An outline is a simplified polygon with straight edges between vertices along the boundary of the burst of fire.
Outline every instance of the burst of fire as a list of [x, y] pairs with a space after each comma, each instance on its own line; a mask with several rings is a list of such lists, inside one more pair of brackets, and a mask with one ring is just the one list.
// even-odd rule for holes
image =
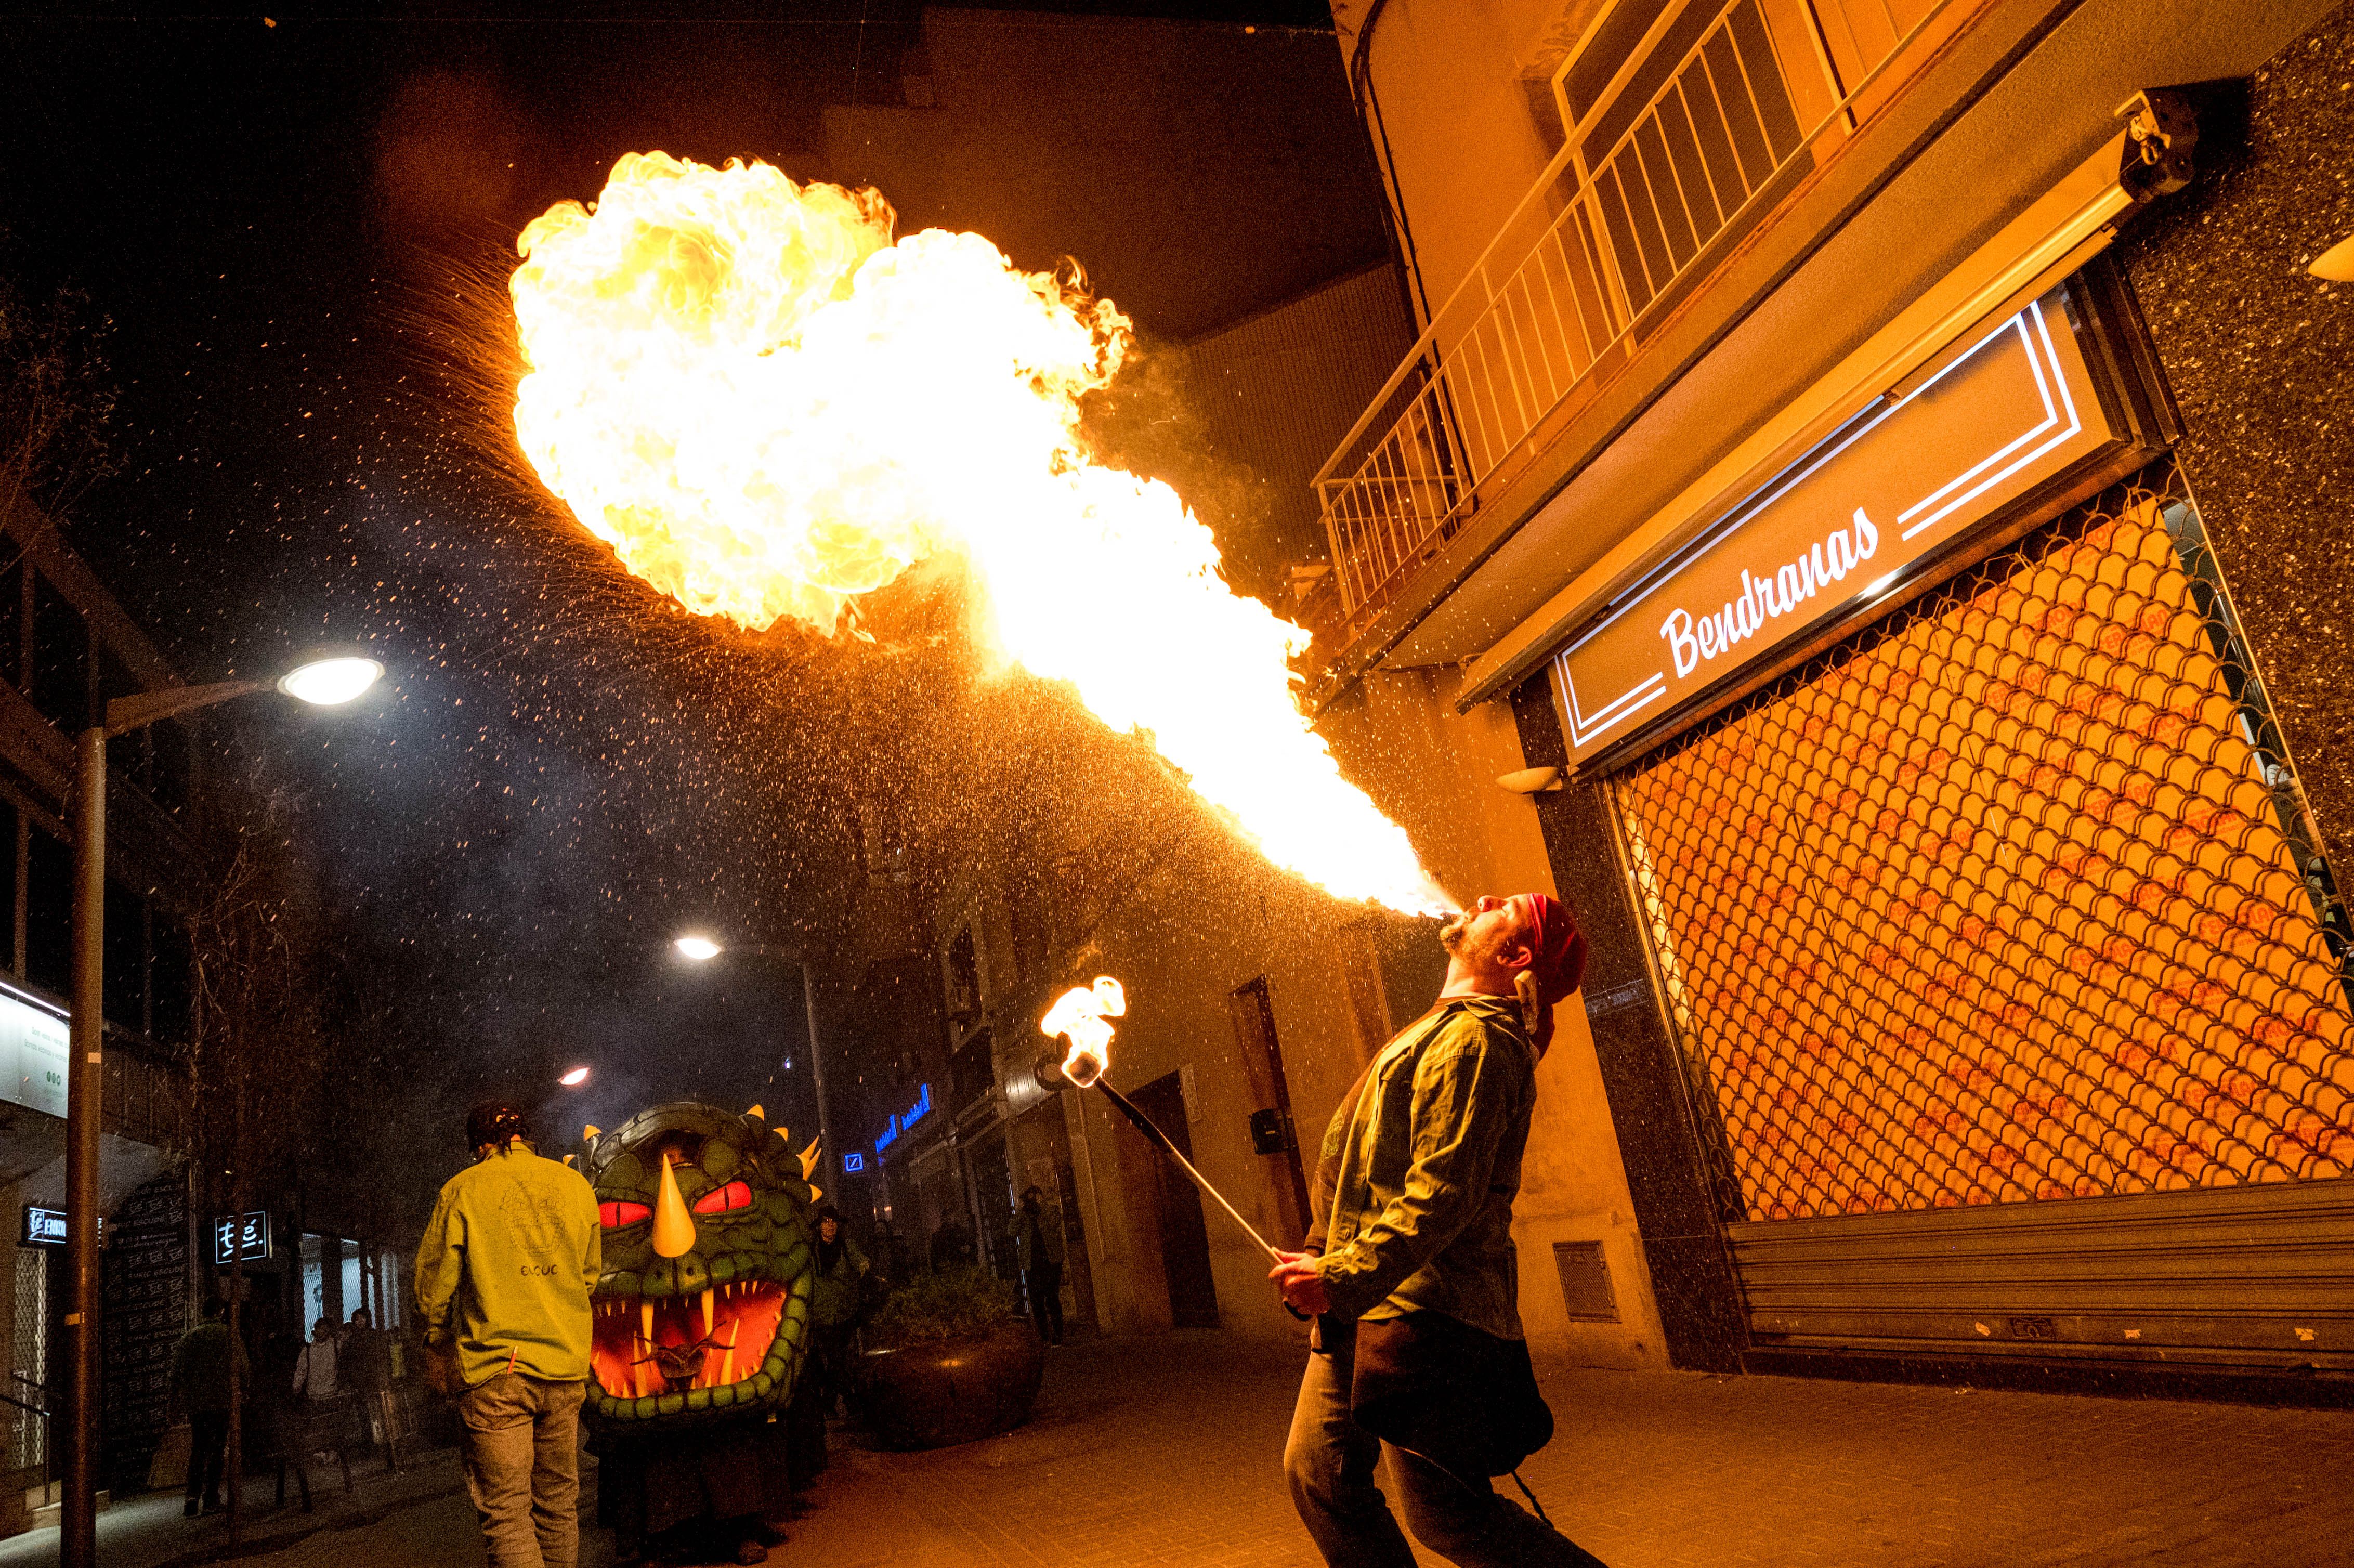
[[1042, 1033], [1066, 1040], [1069, 1046], [1060, 1068], [1064, 1076], [1081, 1087], [1091, 1086], [1108, 1066], [1109, 1047], [1115, 1028], [1108, 1020], [1124, 1016], [1126, 1006], [1123, 988], [1116, 978], [1102, 975], [1089, 986], [1075, 987], [1059, 996], [1041, 1021]]
[[1449, 913], [1453, 904], [1423, 873], [1404, 832], [1347, 780], [1293, 700], [1288, 662], [1310, 635], [1223, 583], [1213, 537], [1170, 487], [1092, 462], [1077, 437], [1079, 397], [1109, 383], [1132, 344], [1129, 321], [1111, 304], [1050, 273], [1023, 273], [981, 236], [928, 230], [893, 241], [893, 212], [878, 193], [796, 182], [759, 163], [715, 168], [650, 153], [622, 157], [593, 209], [563, 202], [525, 228], [511, 288], [526, 371], [516, 394], [515, 429], [539, 477], [631, 570], [693, 609], [760, 630], [789, 615], [832, 635], [848, 605], [933, 555], [960, 556], [979, 588], [984, 632], [1003, 655], [1041, 677], [1069, 682], [1090, 710], [1117, 730], [1139, 729], [1275, 862], [1344, 897], [1373, 899], [1409, 913]]

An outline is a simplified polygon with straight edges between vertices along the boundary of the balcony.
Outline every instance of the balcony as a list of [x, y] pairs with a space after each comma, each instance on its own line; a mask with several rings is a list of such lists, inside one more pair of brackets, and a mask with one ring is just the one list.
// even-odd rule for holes
[[1957, 0], [1691, 0], [1686, 4], [1618, 6], [1554, 79], [1567, 141], [1316, 479], [1339, 596], [1319, 641], [1361, 667], [1384, 650], [1359, 648], [1376, 625], [1394, 625], [1418, 572], [1484, 513], [1495, 510], [1541, 454], [1612, 386], [1736, 258], [1752, 247], [1981, 7]]

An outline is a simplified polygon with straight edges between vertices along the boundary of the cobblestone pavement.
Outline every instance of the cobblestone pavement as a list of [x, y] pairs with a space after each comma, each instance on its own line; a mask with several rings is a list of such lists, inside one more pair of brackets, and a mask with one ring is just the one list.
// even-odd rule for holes
[[[1523, 1473], [1560, 1525], [1615, 1568], [1738, 1564], [1854, 1564], [1865, 1568], [2008, 1568], [2142, 1563], [2315, 1568], [2354, 1562], [2354, 1414], [1748, 1378], [1559, 1369], [1543, 1378], [1560, 1431]], [[1008, 1437], [921, 1455], [839, 1451], [811, 1510], [771, 1560], [847, 1568], [1029, 1568], [1160, 1564], [1315, 1568], [1277, 1474], [1298, 1352], [1182, 1334], [1054, 1351], [1035, 1419]], [[238, 1559], [263, 1568], [447, 1568], [482, 1562], [472, 1520], [448, 1458], [377, 1485]], [[156, 1515], [168, 1542], [130, 1527], [141, 1499], [105, 1537], [108, 1568], [184, 1568], [225, 1558], [182, 1536], [175, 1507]], [[0, 1543], [0, 1564], [54, 1560], [54, 1533]], [[607, 1543], [590, 1531], [583, 1568], [606, 1568]]]

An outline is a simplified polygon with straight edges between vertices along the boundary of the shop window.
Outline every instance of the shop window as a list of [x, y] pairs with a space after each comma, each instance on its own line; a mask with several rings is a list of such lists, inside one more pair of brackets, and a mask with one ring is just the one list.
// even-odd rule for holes
[[30, 699], [48, 720], [71, 732], [89, 724], [90, 642], [82, 615], [47, 577], [36, 573], [33, 603], [33, 664]]
[[399, 1330], [405, 1324], [405, 1304], [402, 1297], [401, 1283], [407, 1259], [398, 1251], [384, 1250], [379, 1255], [377, 1268], [383, 1308], [380, 1321], [375, 1326], [388, 1330]]
[[[15, 1254], [11, 1370], [38, 1394], [48, 1395], [47, 1356], [48, 1345], [49, 1300], [48, 1289], [51, 1247], [19, 1247]], [[27, 1405], [47, 1403], [42, 1399], [27, 1399], [20, 1385], [16, 1391], [18, 1402], [3, 1407], [8, 1437], [8, 1466], [26, 1472], [48, 1463], [48, 1421]]]
[[2168, 461], [2111, 491], [1815, 661], [1621, 778], [1614, 791], [1663, 988], [1709, 1127], [1726, 1219], [1773, 1220], [2342, 1177], [2354, 1170], [2346, 1090], [2354, 1081], [2347, 915], [2180, 474]]
[[326, 1298], [329, 1283], [329, 1265], [331, 1238], [307, 1233], [301, 1235], [299, 1243], [299, 1265], [302, 1281], [302, 1303], [301, 1317], [301, 1338], [307, 1342], [317, 1321], [330, 1313], [331, 1306]]
[[27, 865], [27, 898], [25, 977], [32, 983], [60, 998], [69, 993], [71, 975], [72, 855], [64, 842], [43, 831], [30, 833]]

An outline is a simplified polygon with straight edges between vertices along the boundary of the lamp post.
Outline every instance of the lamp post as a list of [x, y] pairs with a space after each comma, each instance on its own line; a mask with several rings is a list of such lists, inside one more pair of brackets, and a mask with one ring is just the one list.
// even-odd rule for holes
[[103, 1044], [103, 936], [108, 740], [172, 716], [273, 688], [317, 706], [346, 703], [365, 692], [384, 672], [377, 661], [349, 655], [311, 660], [274, 682], [245, 680], [144, 693], [107, 702], [100, 721], [79, 733], [69, 815], [72, 842], [74, 905], [68, 1087], [67, 1195], [69, 1300], [65, 1319], [68, 1341], [65, 1422], [66, 1488], [61, 1501], [61, 1563], [64, 1568], [96, 1568], [97, 1439], [100, 1411], [101, 1343], [97, 1333], [101, 1292], [98, 1234]]
[[[763, 944], [749, 944], [735, 950], [772, 958], [798, 965], [802, 978], [810, 1055], [819, 1122], [819, 1162], [816, 1171], [825, 1172], [825, 1181], [819, 1184], [827, 1192], [838, 1191], [839, 1184], [832, 1175], [835, 1157], [830, 1126], [822, 1045], [814, 992], [813, 969], [805, 957]], [[732, 950], [706, 935], [689, 933], [677, 937], [672, 945], [684, 959], [698, 964], [708, 962]]]

